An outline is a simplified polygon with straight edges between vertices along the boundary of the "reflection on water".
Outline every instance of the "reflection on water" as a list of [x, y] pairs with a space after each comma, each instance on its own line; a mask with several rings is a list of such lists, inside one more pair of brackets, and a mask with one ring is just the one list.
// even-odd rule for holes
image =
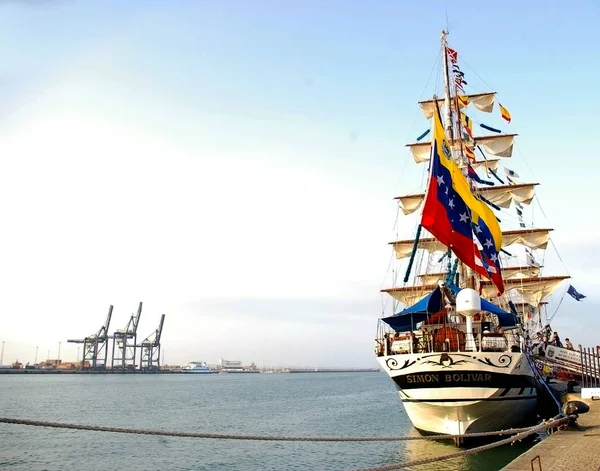
[[[444, 461], [440, 461], [413, 467], [409, 469], [416, 471], [487, 471], [498, 469], [518, 456], [531, 447], [537, 438], [533, 438], [511, 445], [506, 445], [481, 453], [463, 456]], [[490, 441], [480, 441], [464, 448], [457, 448], [452, 441], [414, 440], [404, 442], [397, 450], [392, 460], [394, 462], [408, 462], [424, 458], [439, 457], [452, 454], [490, 443]], [[407, 436], [420, 437], [421, 435], [416, 429], [412, 428], [406, 434]]]

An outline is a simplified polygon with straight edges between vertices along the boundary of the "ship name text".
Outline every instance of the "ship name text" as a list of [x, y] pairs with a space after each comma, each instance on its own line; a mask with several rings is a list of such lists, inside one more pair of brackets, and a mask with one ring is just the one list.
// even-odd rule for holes
[[488, 373], [453, 373], [455, 374], [447, 373], [445, 374], [435, 373], [429, 374], [412, 374], [406, 375], [406, 382], [414, 384], [417, 383], [438, 383], [441, 381], [447, 383], [451, 383], [490, 382], [492, 379], [492, 375]]

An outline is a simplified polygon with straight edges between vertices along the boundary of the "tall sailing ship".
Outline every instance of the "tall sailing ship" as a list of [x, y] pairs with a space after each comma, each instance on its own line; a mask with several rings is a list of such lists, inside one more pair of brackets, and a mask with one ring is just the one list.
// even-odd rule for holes
[[[522, 182], [516, 172], [507, 168], [500, 172], [501, 161], [512, 156], [516, 135], [479, 122], [484, 135], [475, 135], [474, 123], [480, 111], [487, 121], [497, 102], [497, 92], [468, 94], [460, 55], [447, 44], [447, 33], [441, 32], [441, 73], [444, 85], [444, 94], [419, 103], [425, 117], [431, 121], [431, 127], [408, 146], [415, 163], [423, 165], [425, 185], [420, 192], [397, 197], [402, 214], [417, 216], [411, 238], [391, 242], [397, 260], [392, 287], [381, 290], [392, 298], [393, 315], [379, 318], [375, 352], [382, 368], [393, 379], [407, 414], [415, 427], [424, 432], [455, 435], [506, 429], [535, 418], [539, 375], [529, 355], [530, 335], [542, 329], [542, 314], [548, 301], [568, 276], [542, 274], [544, 256], [552, 229], [527, 224], [525, 217], [534, 201], [536, 183]], [[501, 117], [508, 123], [512, 120], [509, 111], [498, 102]]]

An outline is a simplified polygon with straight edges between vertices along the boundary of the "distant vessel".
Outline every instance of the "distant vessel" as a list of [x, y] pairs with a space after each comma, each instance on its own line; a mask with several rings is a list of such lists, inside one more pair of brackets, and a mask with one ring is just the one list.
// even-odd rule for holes
[[194, 361], [186, 364], [182, 369], [184, 373], [203, 374], [208, 374], [217, 373], [217, 371], [210, 369], [206, 363], [202, 361]]
[[232, 361], [221, 358], [220, 363], [220, 373], [260, 373], [260, 371], [253, 362], [250, 366], [243, 366], [242, 361]]

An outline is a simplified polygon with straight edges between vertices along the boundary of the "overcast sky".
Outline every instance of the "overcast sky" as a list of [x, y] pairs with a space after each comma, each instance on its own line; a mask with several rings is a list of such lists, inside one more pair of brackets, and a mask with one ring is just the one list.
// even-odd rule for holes
[[[392, 197], [419, 189], [424, 169], [414, 164], [405, 146], [430, 126], [415, 104], [437, 90], [435, 77], [425, 86], [439, 48], [439, 31], [445, 24], [444, 9], [392, 1], [182, 1], [98, 2], [66, 1], [4, 2], [0, 5], [0, 216], [0, 340], [5, 341], [4, 363], [33, 361], [37, 345], [40, 359], [57, 356], [58, 342], [62, 342], [61, 359], [74, 360], [78, 348], [65, 342], [98, 331], [111, 303], [115, 306], [111, 331], [123, 327], [140, 300], [145, 303], [139, 330], [142, 339], [156, 328], [161, 314], [166, 313], [163, 341], [168, 364], [223, 358], [268, 365], [374, 366], [373, 340], [381, 310], [380, 290], [388, 265], [396, 208]], [[598, 222], [589, 212], [598, 199], [598, 187], [586, 177], [597, 154], [598, 138], [591, 121], [597, 113], [598, 37], [590, 22], [597, 21], [599, 8], [592, 2], [549, 3], [544, 11], [524, 9], [520, 3], [498, 5], [464, 1], [450, 11], [450, 43], [474, 71], [466, 71], [471, 93], [494, 88], [514, 119], [508, 129], [495, 113], [489, 123], [520, 134], [510, 167], [527, 180], [542, 182], [538, 194], [546, 217], [536, 212], [533, 217], [557, 229], [553, 235], [561, 259], [549, 267], [556, 275], [568, 271], [577, 289], [589, 296], [583, 304], [566, 297], [556, 317], [556, 327], [576, 344], [597, 344]], [[414, 223], [404, 222], [401, 235], [410, 236]]]

